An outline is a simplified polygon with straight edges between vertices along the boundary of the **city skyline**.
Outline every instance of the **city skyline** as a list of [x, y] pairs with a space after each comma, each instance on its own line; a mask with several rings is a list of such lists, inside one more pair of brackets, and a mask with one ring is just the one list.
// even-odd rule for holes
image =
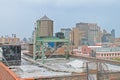
[[45, 15], [46, 15], [51, 19], [54, 21], [54, 33], [59, 32], [61, 28], [71, 28], [75, 27], [76, 23], [82, 22], [89, 23], [97, 23], [99, 27], [100, 26], [102, 30], [105, 29], [109, 32], [113, 29], [115, 29], [116, 33], [116, 37], [120, 37], [120, 32], [119, 28], [120, 24], [119, 22], [120, 16], [119, 17], [120, 10], [119, 12], [120, 5], [120, 1], [116, 0], [108, 0], [110, 1], [104, 0], [65, 0], [44, 0], [10, 0], [12, 1], [5, 0], [1, 0], [0, 3], [0, 36], [15, 34], [18, 35], [16, 36], [22, 38], [27, 37], [31, 37], [33, 31], [35, 26], [34, 23], [39, 19]]

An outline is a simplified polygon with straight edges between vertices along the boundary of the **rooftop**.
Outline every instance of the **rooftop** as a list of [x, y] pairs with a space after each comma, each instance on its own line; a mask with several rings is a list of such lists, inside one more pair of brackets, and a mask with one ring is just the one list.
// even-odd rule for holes
[[45, 15], [41, 18], [39, 19], [42, 20], [48, 20], [53, 21]]
[[[36, 79], [46, 77], [59, 77], [68, 76], [72, 76], [76, 74], [80, 74], [79, 75], [85, 72], [86, 72], [86, 62], [90, 62], [85, 60], [74, 58], [67, 59], [63, 58], [49, 58], [45, 59], [45, 64], [40, 63], [41, 61], [41, 59], [39, 59], [35, 61], [31, 58], [28, 57], [24, 55], [22, 55], [22, 62], [20, 66], [10, 66], [10, 68], [14, 73], [15, 71], [15, 74], [21, 78], [26, 78], [24, 79], [30, 78], [34, 78]], [[111, 70], [118, 71], [120, 67], [118, 66], [116, 66], [116, 67], [109, 64], [105, 65], [102, 64], [104, 69], [104, 67], [106, 68], [103, 70], [108, 70], [108, 68], [105, 66], [110, 66], [109, 67], [110, 72]], [[90, 63], [88, 67], [89, 67], [90, 70], [96, 70], [97, 65], [95, 65], [97, 64], [93, 62], [91, 63]]]
[[[71, 58], [68, 60], [67, 60], [64, 58], [50, 58], [45, 60], [45, 64], [39, 63], [42, 61], [40, 60], [35, 61], [31, 58], [29, 58], [23, 55], [22, 56], [22, 64], [19, 66], [10, 66], [11, 70], [17, 74], [17, 76], [19, 76], [21, 78], [33, 78], [37, 79], [36, 78], [44, 77], [48, 77], [63, 76], [72, 76], [73, 72], [77, 73], [84, 72], [83, 63], [86, 61], [75, 60], [77, 59]], [[80, 65], [76, 64], [79, 63], [80, 63]], [[75, 64], [73, 63], [76, 62]]]

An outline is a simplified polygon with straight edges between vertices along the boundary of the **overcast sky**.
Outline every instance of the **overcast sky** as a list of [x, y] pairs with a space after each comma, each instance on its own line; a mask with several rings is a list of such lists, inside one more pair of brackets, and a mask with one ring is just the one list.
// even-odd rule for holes
[[30, 37], [34, 28], [34, 24], [36, 21], [38, 19], [42, 17], [46, 14], [48, 17], [54, 21], [54, 33], [60, 31], [60, 28], [71, 28], [75, 27], [76, 23], [83, 22], [93, 23], [97, 23], [101, 28], [101, 30], [105, 29], [109, 32], [113, 29], [117, 30], [116, 31], [116, 36], [120, 38], [120, 0], [0, 0], [0, 37], [1, 35], [5, 36], [6, 35], [17, 34], [17, 36], [21, 38], [26, 37]]

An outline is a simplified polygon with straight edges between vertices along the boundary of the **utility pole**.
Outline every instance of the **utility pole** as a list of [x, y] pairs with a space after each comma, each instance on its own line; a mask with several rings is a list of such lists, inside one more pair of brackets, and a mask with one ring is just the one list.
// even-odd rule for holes
[[86, 62], [86, 72], [87, 80], [89, 80], [89, 71], [88, 66], [88, 62]]
[[36, 27], [34, 32], [33, 39], [33, 58], [35, 61], [36, 55]]
[[96, 74], [97, 80], [99, 80], [99, 75], [98, 66], [98, 62], [96, 63], [97, 67], [97, 73]]

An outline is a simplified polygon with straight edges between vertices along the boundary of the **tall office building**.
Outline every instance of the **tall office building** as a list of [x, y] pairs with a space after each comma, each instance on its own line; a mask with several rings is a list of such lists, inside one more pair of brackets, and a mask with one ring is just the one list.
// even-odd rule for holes
[[83, 45], [95, 45], [93, 44], [101, 42], [101, 33], [100, 28], [97, 24], [93, 23], [77, 23], [75, 28], [74, 28], [72, 33], [74, 33], [70, 36], [72, 37], [73, 35], [75, 37], [74, 40], [71, 41], [74, 41], [74, 44]]
[[37, 29], [36, 27], [37, 32], [36, 33], [38, 37], [52, 37], [53, 35], [53, 20], [49, 19], [45, 14], [40, 20], [37, 20]]
[[113, 43], [115, 40], [115, 30], [113, 29], [112, 28], [111, 33], [109, 33], [106, 31], [105, 30], [103, 31], [102, 40], [103, 43], [108, 42], [106, 43], [110, 42], [108, 43]]
[[111, 33], [112, 36], [115, 40], [115, 30], [113, 29], [112, 28]]
[[70, 39], [70, 35], [71, 29], [69, 28], [61, 28], [61, 32], [65, 34], [64, 35], [65, 39]]
[[72, 44], [76, 47], [79, 47], [77, 46], [82, 45], [81, 42], [81, 41], [84, 36], [84, 31], [82, 31], [78, 28], [76, 27], [74, 28], [73, 28], [70, 34], [70, 40]]

